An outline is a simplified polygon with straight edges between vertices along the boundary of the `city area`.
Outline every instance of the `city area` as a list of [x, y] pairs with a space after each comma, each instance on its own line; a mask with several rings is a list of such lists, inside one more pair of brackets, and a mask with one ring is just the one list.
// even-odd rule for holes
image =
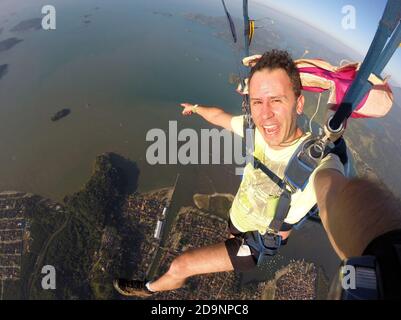
[[19, 193], [10, 192], [10, 193], [5, 192], [0, 194], [0, 280], [3, 286], [3, 281], [16, 281], [20, 279], [21, 262], [22, 254], [24, 250], [29, 250], [28, 245], [28, 241], [23, 241], [29, 239], [29, 225], [26, 220], [26, 211], [29, 206], [31, 196]]
[[56, 214], [62, 212], [62, 206], [50, 200], [32, 194], [12, 191], [0, 192], [0, 300], [11, 296], [6, 294], [7, 291], [17, 294], [21, 291], [21, 282], [28, 273], [24, 272], [23, 267], [23, 262], [32, 252], [32, 248], [33, 239], [31, 235], [32, 223], [33, 217], [41, 214], [48, 215], [52, 212]]
[[[121, 210], [121, 220], [116, 229], [111, 225], [104, 225], [100, 234], [98, 249], [91, 255], [88, 273], [82, 273], [82, 281], [77, 282], [78, 289], [82, 287], [82, 282], [85, 278], [91, 282], [96, 294], [95, 298], [125, 298], [108, 289], [102, 293], [99, 288], [108, 288], [111, 284], [111, 279], [120, 264], [124, 273], [117, 276], [154, 279], [166, 272], [173, 259], [187, 250], [222, 242], [228, 237], [227, 220], [212, 213], [217, 211], [211, 205], [207, 210], [199, 207], [199, 196], [194, 198], [194, 204], [184, 206], [173, 196], [181, 191], [170, 187], [143, 193], [136, 192], [125, 196]], [[67, 242], [60, 232], [67, 229], [69, 219], [60, 219], [67, 211], [66, 207], [39, 196], [16, 192], [2, 192], [0, 196], [0, 299], [7, 299], [26, 293], [26, 297], [32, 297], [41, 293], [40, 289], [31, 290], [37, 285], [41, 266], [47, 261], [52, 261], [52, 255], [49, 248], [58, 243], [63, 246], [69, 245], [73, 246], [67, 255], [63, 255], [63, 261], [55, 264], [61, 273], [69, 271], [65, 261], [81, 244]], [[191, 277], [183, 287], [177, 290], [155, 294], [152, 299], [162, 300], [259, 299], [314, 299], [325, 295], [316, 295], [322, 278], [318, 269], [313, 264], [302, 261], [293, 261], [287, 265], [274, 270], [272, 280], [265, 282], [244, 281], [242, 273], [226, 272]], [[68, 289], [69, 284], [60, 278], [61, 289]], [[78, 257], [84, 257], [87, 250]]]
[[[175, 223], [169, 233], [165, 243], [161, 243], [157, 236], [159, 221], [165, 221], [165, 207], [167, 202], [166, 197], [143, 195], [138, 195], [128, 198], [125, 214], [129, 216], [143, 234], [143, 241], [138, 245], [137, 254], [142, 258], [131, 276], [136, 278], [140, 277], [146, 278], [151, 265], [157, 263], [156, 277], [166, 272], [172, 260], [186, 250], [209, 245], [224, 241], [228, 235], [226, 220], [192, 206], [188, 207], [181, 207], [175, 219]], [[313, 264], [302, 261], [293, 261], [288, 265], [277, 271], [274, 278], [267, 282], [243, 284], [241, 273], [227, 272], [191, 277], [183, 288], [174, 291], [158, 293], [151, 299], [164, 300], [179, 300], [188, 299], [192, 300], [229, 299], [301, 299], [308, 300], [317, 298], [317, 289], [322, 279], [318, 277], [318, 270]], [[155, 254], [158, 249], [162, 252], [161, 257]], [[295, 278], [297, 283], [296, 289], [292, 289]], [[167, 211], [167, 215], [175, 213]]]

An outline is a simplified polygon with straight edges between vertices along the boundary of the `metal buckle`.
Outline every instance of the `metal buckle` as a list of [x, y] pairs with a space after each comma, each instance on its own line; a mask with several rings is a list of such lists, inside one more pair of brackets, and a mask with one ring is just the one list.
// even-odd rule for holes
[[327, 143], [320, 139], [308, 139], [302, 143], [300, 148], [301, 150], [295, 154], [288, 164], [286, 169], [284, 173], [285, 180], [291, 188], [293, 192], [298, 189], [303, 190], [306, 186], [310, 176], [319, 164], [323, 157], [325, 148]]

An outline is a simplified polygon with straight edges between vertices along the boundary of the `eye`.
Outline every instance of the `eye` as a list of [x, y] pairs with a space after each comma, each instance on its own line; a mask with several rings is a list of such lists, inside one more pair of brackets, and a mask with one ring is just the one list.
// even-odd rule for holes
[[281, 103], [281, 99], [274, 99], [273, 98], [272, 103]]

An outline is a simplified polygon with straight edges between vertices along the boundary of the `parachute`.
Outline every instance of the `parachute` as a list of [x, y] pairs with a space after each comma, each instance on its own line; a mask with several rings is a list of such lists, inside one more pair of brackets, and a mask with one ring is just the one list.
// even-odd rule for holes
[[329, 131], [333, 132], [338, 130], [346, 119], [351, 116], [352, 112], [357, 108], [360, 102], [375, 84], [370, 82], [372, 74], [379, 78], [381, 73], [391, 58], [401, 42], [401, 2], [398, 0], [388, 0], [384, 12], [373, 40], [362, 64], [359, 69], [355, 79], [345, 95], [332, 119], [329, 119], [325, 126]]
[[[330, 94], [327, 102], [332, 110], [337, 111], [346, 94], [353, 82], [360, 67], [360, 63], [351, 63], [341, 66], [335, 67], [326, 62], [320, 60], [304, 59], [295, 61], [300, 73], [303, 90], [315, 92], [321, 92], [329, 90]], [[385, 116], [390, 110], [393, 104], [393, 94], [386, 80], [383, 80], [372, 73], [368, 80], [374, 86], [364, 96], [350, 116], [352, 118], [377, 118]]]

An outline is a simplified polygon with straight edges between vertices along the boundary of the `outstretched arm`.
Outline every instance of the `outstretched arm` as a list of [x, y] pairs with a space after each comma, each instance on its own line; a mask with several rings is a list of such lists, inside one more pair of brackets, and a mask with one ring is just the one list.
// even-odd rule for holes
[[354, 256], [360, 256], [371, 241], [380, 235], [393, 230], [401, 228], [401, 206], [399, 200], [395, 198], [393, 194], [382, 185], [366, 179], [357, 178], [351, 179], [346, 178], [338, 171], [331, 169], [324, 169], [316, 173], [314, 183], [321, 220], [332, 245], [339, 256], [343, 259]]
[[232, 131], [231, 124], [232, 115], [217, 107], [198, 105], [195, 108], [195, 105], [188, 103], [181, 103], [181, 105], [184, 109], [181, 113], [186, 116], [190, 115], [195, 112], [207, 121], [212, 124], [221, 127], [230, 131]]

